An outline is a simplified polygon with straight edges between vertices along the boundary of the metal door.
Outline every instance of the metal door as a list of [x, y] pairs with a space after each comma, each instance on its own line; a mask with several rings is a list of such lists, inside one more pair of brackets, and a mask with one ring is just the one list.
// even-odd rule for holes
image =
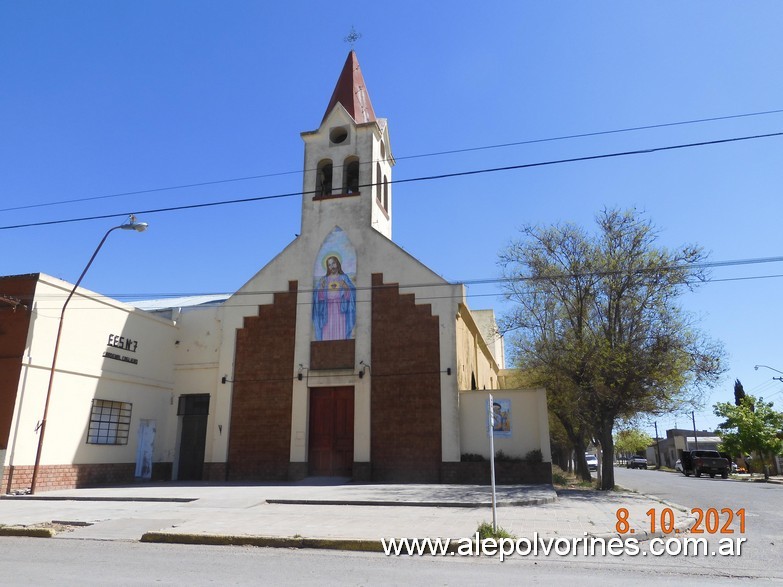
[[178, 480], [202, 480], [210, 397], [209, 394], [193, 394], [179, 396], [178, 415], [182, 418], [177, 476]]

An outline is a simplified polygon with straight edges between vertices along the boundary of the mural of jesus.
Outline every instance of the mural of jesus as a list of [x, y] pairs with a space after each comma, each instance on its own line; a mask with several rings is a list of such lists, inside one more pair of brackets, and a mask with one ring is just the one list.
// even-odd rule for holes
[[352, 338], [352, 334], [356, 318], [356, 289], [349, 276], [344, 273], [339, 259], [334, 255], [327, 257], [326, 262], [327, 275], [321, 277], [313, 294], [313, 319], [316, 340], [343, 340]]

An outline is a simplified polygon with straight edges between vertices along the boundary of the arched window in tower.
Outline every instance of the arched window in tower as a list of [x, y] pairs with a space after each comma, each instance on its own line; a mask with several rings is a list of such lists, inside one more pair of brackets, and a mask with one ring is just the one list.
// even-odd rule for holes
[[359, 191], [359, 159], [356, 157], [350, 157], [345, 160], [343, 170], [343, 193], [348, 194], [357, 194]]
[[387, 212], [389, 208], [389, 201], [388, 180], [384, 175], [383, 184], [383, 207]]
[[376, 198], [379, 203], [382, 203], [382, 179], [380, 163], [376, 162]]
[[332, 181], [333, 169], [332, 160], [326, 159], [319, 162], [317, 169], [315, 193], [316, 197], [330, 195], [332, 194]]

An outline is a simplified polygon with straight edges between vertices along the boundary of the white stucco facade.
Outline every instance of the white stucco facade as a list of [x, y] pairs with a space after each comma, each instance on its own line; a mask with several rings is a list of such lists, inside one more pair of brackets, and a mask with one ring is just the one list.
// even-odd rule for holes
[[[136, 459], [138, 424], [140, 420], [154, 421], [156, 425], [155, 461], [168, 461], [174, 457], [174, 371], [174, 346], [176, 327], [173, 323], [114, 300], [80, 288], [73, 297], [64, 315], [59, 351], [53, 380], [45, 435], [40, 460], [41, 466], [66, 464], [133, 463]], [[39, 424], [43, 416], [61, 310], [72, 285], [49, 276], [39, 275], [36, 284], [24, 354], [22, 360], [4, 466], [30, 465], [35, 461], [39, 436]], [[132, 403], [132, 420], [126, 444], [106, 446], [87, 442], [93, 399]]]

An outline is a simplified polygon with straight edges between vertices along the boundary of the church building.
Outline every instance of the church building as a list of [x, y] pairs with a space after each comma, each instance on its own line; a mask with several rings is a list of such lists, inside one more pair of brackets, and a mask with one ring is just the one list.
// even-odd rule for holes
[[[219, 299], [169, 300], [128, 305], [80, 288], [64, 316], [62, 345], [38, 474], [41, 490], [143, 479], [231, 481], [290, 481], [312, 476], [339, 477], [365, 482], [488, 483], [489, 434], [493, 434], [495, 447], [516, 460], [507, 465], [506, 483], [552, 482], [545, 391], [503, 389], [503, 341], [497, 334], [492, 310], [470, 311], [463, 286], [446, 281], [393, 242], [393, 159], [388, 120], [377, 117], [354, 51], [350, 52], [317, 129], [301, 133], [305, 150], [300, 235], [233, 294]], [[29, 487], [57, 321], [38, 317], [43, 305], [61, 298], [73, 286], [42, 274], [0, 277], [0, 362], [11, 377], [0, 384], [0, 461], [3, 466], [0, 493]], [[102, 307], [100, 324], [92, 318], [97, 303]]]

